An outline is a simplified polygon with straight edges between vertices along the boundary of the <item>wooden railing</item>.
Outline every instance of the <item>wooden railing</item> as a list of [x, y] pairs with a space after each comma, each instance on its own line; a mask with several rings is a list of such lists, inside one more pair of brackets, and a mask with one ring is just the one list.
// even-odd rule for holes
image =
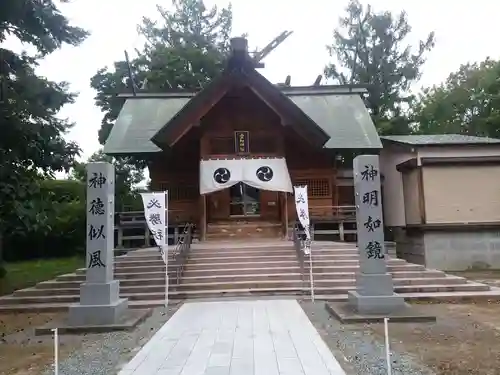
[[[130, 241], [139, 240], [144, 242], [144, 246], [153, 246], [150, 232], [145, 219], [143, 211], [129, 211], [125, 212], [120, 212], [115, 214], [115, 226], [117, 234], [117, 241], [116, 246], [119, 250], [124, 248], [124, 243]], [[180, 232], [179, 231], [178, 226], [174, 226], [174, 233], [168, 233], [167, 228], [164, 229], [168, 240], [173, 240], [174, 245], [178, 242], [180, 233], [182, 233], [182, 228]], [[136, 229], [143, 233], [129, 234], [124, 233], [128, 231]], [[179, 212], [179, 210], [169, 210], [171, 215]]]
[[310, 217], [314, 219], [328, 219], [351, 220], [355, 220], [356, 216], [356, 206], [318, 206], [314, 205], [314, 200], [309, 200], [309, 207]]
[[176, 243], [175, 247], [172, 252], [173, 262], [175, 266], [176, 272], [176, 284], [179, 285], [187, 259], [188, 259], [191, 246], [193, 225], [191, 224], [186, 224], [182, 232], [179, 236], [178, 242]]
[[[146, 224], [144, 215], [144, 211], [128, 211], [124, 212], [120, 212], [116, 213], [118, 222], [114, 224], [127, 226], [128, 225], [133, 225], [137, 223]], [[171, 210], [166, 210], [166, 214], [170, 217], [175, 216], [184, 211], [180, 210], [175, 210], [169, 209]]]

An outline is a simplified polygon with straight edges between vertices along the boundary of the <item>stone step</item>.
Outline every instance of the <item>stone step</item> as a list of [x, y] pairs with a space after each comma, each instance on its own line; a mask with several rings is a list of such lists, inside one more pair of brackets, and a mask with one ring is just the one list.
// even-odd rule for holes
[[[135, 261], [159, 261], [163, 262], [163, 258], [159, 255], [138, 254], [136, 255], [130, 254], [130, 255], [119, 257], [115, 257], [114, 262], [117, 263]], [[174, 259], [173, 255], [169, 255], [168, 260], [169, 262], [173, 262], [175, 258]]]
[[[500, 301], [500, 289], [496, 288], [495, 289], [486, 291], [460, 292], [435, 292], [413, 293], [404, 293], [403, 296], [407, 302], [412, 302], [429, 301], [439, 303], [461, 303], [485, 301]], [[0, 313], [14, 313], [67, 311], [68, 307], [71, 303], [65, 302], [54, 303], [48, 302], [47, 303], [5, 304], [0, 304]], [[146, 300], [130, 300], [128, 304], [131, 309], [140, 309], [164, 306], [164, 295], [159, 298]], [[333, 295], [323, 294], [316, 294], [315, 299], [319, 301], [329, 301], [342, 302], [347, 300], [347, 294], [337, 294]], [[239, 295], [224, 294], [221, 292], [216, 298], [223, 296], [229, 298], [237, 299], [246, 298], [247, 296], [254, 297], [251, 293], [240, 292]], [[196, 299], [202, 301], [206, 300], [210, 301], [210, 295], [204, 294]], [[287, 293], [273, 293], [271, 298], [276, 298], [285, 297]], [[301, 295], [296, 295], [297, 298], [309, 299], [307, 290]], [[178, 298], [169, 297], [169, 304], [177, 304]]]
[[[215, 281], [220, 282], [252, 281], [269, 280], [277, 280], [275, 281], [301, 279], [301, 275], [299, 271], [296, 273], [279, 273], [257, 274], [233, 275], [219, 275], [191, 276], [183, 276], [181, 284], [202, 283]], [[407, 275], [399, 277], [393, 274], [394, 280], [420, 280], [424, 284], [428, 284], [433, 282], [433, 280], [453, 280], [449, 283], [459, 283], [459, 281], [465, 282], [465, 279], [452, 277], [447, 278], [442, 275], [437, 275], [431, 274], [428, 276], [418, 273], [409, 277]], [[355, 281], [355, 273], [319, 273], [313, 275], [314, 279], [319, 281], [326, 280], [350, 280]], [[304, 279], [308, 280], [309, 276], [308, 274], [304, 274]]]
[[[158, 272], [165, 272], [165, 265], [151, 266], [142, 266], [122, 267], [118, 269], [115, 268], [114, 272], [115, 274], [122, 273], [132, 273], [136, 272], [137, 273], [157, 271]], [[86, 272], [86, 269], [79, 269], [74, 272], [77, 274], [83, 274], [83, 276]], [[169, 273], [173, 273], [176, 271], [177, 267], [171, 266], [169, 266]]]
[[[304, 281], [299, 279], [276, 281], [271, 280], [251, 281], [236, 281], [229, 283], [218, 282], [188, 283], [170, 286], [170, 294], [175, 295], [185, 293], [208, 291], [235, 290], [279, 290], [284, 288], [301, 290], [308, 287], [308, 280]], [[412, 279], [394, 279], [394, 291], [399, 293], [443, 292], [450, 291], [485, 291], [490, 289], [487, 285], [475, 283], [467, 283], [461, 278], [450, 278], [430, 279], [433, 283], [428, 283], [429, 279], [411, 280]], [[34, 297], [53, 296], [58, 298], [65, 296], [79, 296], [79, 283], [72, 283], [71, 287], [42, 289], [38, 288], [29, 288], [16, 291], [12, 296], [21, 298], [28, 297]], [[132, 299], [145, 299], [152, 293], [164, 293], [165, 287], [162, 279], [155, 285], [143, 285], [121, 286], [120, 294]], [[354, 290], [356, 284], [354, 279], [347, 280], [315, 280], [315, 289], [320, 293], [344, 293], [348, 290]]]
[[[286, 255], [272, 255], [246, 256], [218, 257], [189, 257], [188, 264], [210, 263], [241, 262], [264, 262], [287, 261], [297, 261], [297, 257], [295, 253], [291, 253]], [[354, 255], [320, 254], [313, 255], [313, 262], [317, 260], [329, 260], [333, 261], [342, 260], [358, 260], [359, 256], [354, 254]]]
[[[303, 294], [303, 288], [291, 287], [293, 288], [284, 287], [279, 288], [242, 289], [220, 290], [184, 291], [177, 291], [169, 290], [169, 298], [178, 299], [209, 297], [236, 296], [259, 295], [289, 294], [298, 295]], [[19, 296], [0, 297], [0, 305], [29, 304], [58, 303], [65, 303], [69, 304], [79, 302], [79, 289], [62, 289], [64, 293], [69, 293], [64, 295]], [[131, 294], [126, 294], [120, 293], [120, 297], [127, 298], [131, 301], [143, 300], [159, 300], [164, 299], [164, 289], [159, 292], [154, 292]]]
[[[407, 285], [395, 286], [394, 289], [395, 292], [403, 295], [403, 297], [405, 293], [423, 293], [446, 292], [462, 292], [483, 291], [487, 291], [491, 288], [487, 285], [469, 282], [465, 284], [451, 285], [434, 284], [432, 285]], [[343, 289], [346, 287], [341, 287], [319, 286], [317, 288], [315, 284], [315, 291], [319, 294], [338, 294]], [[354, 290], [356, 288], [351, 286], [350, 290]]]
[[35, 287], [33, 288], [28, 288], [15, 291], [12, 295], [14, 297], [24, 298], [25, 297], [34, 297], [53, 296], [57, 297], [70, 296], [79, 296], [80, 290], [78, 285], [72, 284], [72, 287], [66, 288], [54, 288], [40, 289]]
[[[186, 264], [183, 275], [185, 276], [194, 275], [210, 275], [214, 273], [232, 274], [249, 273], [269, 273], [272, 269], [271, 273], [286, 272], [300, 272], [300, 268], [298, 262], [289, 262], [285, 264], [268, 264], [264, 263], [256, 264], [224, 264], [220, 267], [205, 267], [190, 267]], [[120, 278], [134, 278], [141, 277], [145, 274], [159, 273], [164, 274], [165, 270], [165, 266], [148, 266], [144, 267], [131, 267], [115, 270], [115, 277]], [[313, 265], [314, 273], [331, 272], [356, 272], [359, 268], [359, 264], [352, 264], [348, 265], [335, 263], [335, 265], [328, 264], [321, 266], [318, 264]], [[424, 271], [425, 267], [421, 265], [407, 263], [403, 263], [394, 265], [388, 264], [388, 272], [413, 272]], [[83, 268], [75, 271], [75, 275], [85, 275], [87, 269]], [[171, 276], [175, 275], [175, 267], [169, 268], [169, 273]], [[61, 275], [62, 279], [73, 276]], [[234, 268], [231, 266], [242, 267], [240, 268]], [[304, 268], [308, 270], [307, 264]]]
[[231, 262], [231, 261], [216, 263], [198, 263], [194, 264], [190, 262], [187, 263], [184, 268], [185, 271], [198, 270], [210, 270], [214, 272], [221, 272], [220, 270], [228, 269], [232, 269], [257, 268], [261, 268], [265, 269], [277, 267], [294, 267], [298, 266], [297, 260], [289, 260], [285, 261], [278, 261], [268, 262], [264, 261], [248, 262]]
[[[207, 289], [205, 288], [224, 289], [232, 289], [236, 286], [245, 284], [248, 287], [260, 287], [262, 284], [270, 287], [275, 284], [278, 286], [284, 283], [286, 284], [298, 281], [302, 281], [300, 274], [278, 274], [274, 275], [252, 275], [237, 277], [239, 276], [213, 276], [189, 278], [184, 278], [180, 286], [170, 281], [170, 286], [179, 290], [183, 289], [192, 288]], [[428, 278], [394, 278], [394, 285], [449, 285], [464, 284], [467, 282], [464, 278], [454, 277]], [[142, 279], [120, 280], [120, 285], [123, 293], [134, 293], [126, 287], [146, 287], [145, 291], [147, 292], [149, 287], [155, 287], [164, 288], [166, 279], [160, 278]], [[356, 281], [353, 277], [349, 278], [335, 278], [335, 274], [330, 278], [324, 278], [325, 275], [319, 275], [323, 277], [315, 277], [314, 283], [318, 286], [356, 286]], [[45, 290], [53, 290], [71, 288], [80, 288], [81, 280], [74, 280], [72, 281], [46, 281], [36, 285], [34, 289]], [[304, 281], [309, 282], [308, 277], [304, 277]], [[21, 296], [24, 292], [20, 291]]]
[[[54, 312], [58, 312], [62, 311], [66, 312], [68, 308], [73, 302], [69, 303], [63, 303], [38, 303], [24, 304], [0, 305], [0, 313], [31, 313]], [[140, 309], [164, 306], [164, 299], [155, 299], [150, 301], [128, 301], [129, 308], [136, 309]], [[177, 302], [175, 301], [169, 300], [169, 304], [173, 304]]]
[[[214, 262], [218, 263], [223, 262], [242, 262], [263, 261], [268, 261], [283, 260], [290, 261], [288, 260], [297, 261], [297, 256], [293, 253], [289, 253], [284, 255], [271, 255], [249, 256], [243, 254], [239, 254], [238, 256], [225, 257], [219, 256], [213, 257], [203, 256], [189, 257], [188, 262], [193, 264], [198, 263], [209, 263]], [[132, 260], [117, 262], [114, 263], [120, 267], [140, 266], [147, 265], [162, 265], [163, 263], [162, 259], [150, 260], [139, 259], [137, 260]]]
[[[115, 272], [114, 277], [119, 280], [138, 278], [154, 277], [154, 275], [159, 275], [164, 278], [165, 273], [165, 269], [159, 271], [133, 272]], [[59, 281], [85, 280], [85, 272], [74, 272], [76, 273], [60, 275], [55, 278]], [[169, 277], [171, 280], [176, 278], [177, 274], [175, 271], [169, 271]]]
[[[190, 249], [191, 252], [216, 250], [217, 251], [228, 251], [232, 252], [243, 251], [253, 251], [270, 250], [289, 249], [287, 250], [295, 249], [295, 245], [290, 241], [284, 241], [268, 243], [268, 242], [255, 243], [254, 241], [246, 241], [242, 240], [238, 244], [233, 241], [213, 243], [207, 243], [193, 244]], [[331, 249], [335, 250], [350, 249], [357, 249], [357, 245], [344, 244], [346, 245], [336, 246], [325, 243], [312, 244], [312, 250]]]
[[[115, 270], [120, 269], [124, 267], [147, 266], [155, 266], [162, 265], [163, 267], [164, 263], [163, 260], [157, 259], [159, 260], [134, 260], [123, 262], [124, 261], [119, 262], [115, 262], [114, 267], [115, 265]], [[175, 268], [175, 266], [172, 261], [169, 264], [169, 268]]]
[[[279, 251], [253, 252], [249, 253], [241, 251], [235, 252], [215, 252], [211, 251], [194, 253], [189, 253], [189, 261], [193, 261], [197, 262], [201, 259], [238, 259], [243, 261], [245, 258], [250, 260], [273, 257], [274, 258], [293, 258], [297, 259], [297, 253], [293, 250], [288, 250], [284, 251], [280, 250]], [[129, 255], [121, 258], [115, 258], [115, 265], [119, 264], [124, 266], [139, 265], [138, 262], [149, 263], [163, 263], [163, 259], [157, 255]], [[331, 258], [344, 259], [359, 259], [359, 255], [357, 251], [337, 251], [324, 250], [313, 253], [313, 259], [327, 259]], [[169, 263], [173, 263], [173, 258], [169, 258]], [[305, 256], [303, 260], [308, 260], [309, 256]]]
[[[297, 259], [296, 251], [280, 251], [276, 252], [255, 252], [251, 253], [241, 252], [223, 252], [219, 253], [211, 252], [200, 252], [197, 254], [190, 253], [189, 258], [189, 262], [200, 262], [203, 260], [207, 259], [207, 262], [215, 261], [219, 259], [236, 259], [239, 261], [244, 261], [282, 259]], [[143, 265], [140, 263], [155, 264], [163, 264], [163, 260], [160, 256], [152, 255], [131, 255], [125, 257], [115, 258], [115, 265], [121, 265], [125, 266], [136, 265]], [[358, 260], [359, 258], [357, 251], [344, 251], [340, 252], [334, 251], [320, 251], [313, 254], [313, 259], [331, 259]], [[169, 263], [173, 262], [174, 258], [169, 258]], [[306, 256], [304, 261], [308, 261], [309, 257]]]
[[[257, 282], [253, 281], [246, 282], [220, 283], [212, 283], [171, 285], [169, 288], [169, 293], [186, 292], [192, 292], [210, 290], [258, 289], [273, 289], [277, 290], [281, 288], [287, 288], [300, 290], [304, 287], [304, 283], [300, 280], [287, 280], [282, 282], [270, 281], [261, 281]], [[73, 284], [72, 287], [66, 288], [45, 289], [31, 288], [16, 291], [13, 295], [15, 297], [30, 297], [53, 296], [79, 295], [79, 284]], [[164, 283], [153, 285], [131, 286], [125, 286], [120, 288], [120, 295], [126, 295], [134, 299], [142, 299], [142, 296], [147, 296], [152, 293], [165, 293], [165, 287]]]
[[257, 281], [253, 280], [249, 281], [234, 281], [229, 283], [221, 282], [186, 283], [182, 283], [176, 287], [176, 292], [191, 292], [211, 290], [243, 290], [241, 289], [250, 290], [255, 290], [264, 289], [269, 290], [274, 289], [278, 290], [282, 288], [287, 288], [301, 290], [304, 286], [304, 282], [298, 277], [298, 278], [278, 281], [274, 280], [261, 280]]
[[[219, 256], [226, 257], [246, 255], [248, 256], [271, 255], [287, 255], [291, 254], [296, 255], [296, 250], [293, 248], [263, 248], [258, 250], [254, 249], [248, 250], [244, 248], [236, 250], [234, 249], [223, 250], [203, 249], [189, 251], [190, 257], [215, 257]], [[312, 254], [327, 254], [350, 255], [359, 255], [357, 249], [314, 249]]]
[[[34, 288], [41, 290], [56, 289], [79, 288], [82, 282], [79, 280], [74, 280], [72, 281], [48, 281], [37, 284]], [[138, 279], [120, 280], [120, 288], [127, 287], [140, 286], [144, 287], [151, 286], [165, 285], [165, 278], [146, 278], [144, 279]], [[171, 287], [176, 284], [170, 282]]]
[[[210, 244], [193, 244], [180, 284], [177, 285], [177, 268], [174, 264], [173, 253], [169, 253], [170, 300], [218, 298], [222, 297], [239, 298], [262, 296], [285, 296], [309, 298], [309, 257], [305, 256], [302, 271], [294, 246], [288, 241], [216, 242]], [[165, 278], [165, 266], [157, 248], [130, 252], [115, 259], [115, 276], [120, 282], [120, 295], [129, 299], [130, 306], [160, 306], [164, 304]], [[334, 300], [344, 300], [348, 291], [355, 289], [355, 279], [359, 266], [358, 250], [354, 244], [329, 244], [313, 243], [313, 270], [317, 295], [327, 296]], [[448, 277], [443, 271], [427, 270], [421, 265], [411, 264], [401, 259], [387, 258], [387, 271], [392, 273], [396, 292], [416, 298], [437, 293], [460, 294], [486, 294], [490, 292], [490, 286], [471, 282], [459, 277]], [[62, 275], [53, 280], [40, 283], [34, 287], [15, 292], [13, 296], [0, 298], [0, 311], [23, 311], [24, 306], [46, 306], [46, 311], [56, 310], [79, 301], [80, 286], [85, 280], [86, 269], [82, 268], [71, 274]]]
[[[193, 282], [197, 283], [216, 280], [222, 282], [264, 280], [282, 280], [293, 279], [301, 276], [299, 268], [294, 268], [274, 273], [267, 272], [255, 273], [257, 272], [226, 274], [216, 274], [208, 271], [201, 275], [196, 273], [192, 274], [184, 275], [182, 279], [185, 283]], [[164, 281], [164, 273], [160, 272], [151, 272], [149, 273], [119, 274], [114, 276], [120, 281], [120, 285], [137, 285], [146, 283], [150, 280], [154, 280], [163, 283]], [[394, 279], [437, 279], [445, 277], [444, 273], [440, 271], [401, 271], [392, 273]], [[45, 288], [55, 284], [74, 283], [72, 282], [81, 283], [85, 281], [85, 275], [68, 274], [60, 276], [53, 280], [37, 284], [37, 288]], [[355, 279], [355, 272], [331, 272], [327, 273], [314, 273], [314, 279], [319, 280], [323, 279], [332, 280]], [[174, 283], [174, 278], [170, 276], [170, 284]], [[303, 275], [307, 278], [308, 274]]]
[[[358, 264], [352, 265], [332, 265], [330, 264], [321, 266], [317, 264], [313, 266], [313, 273], [334, 272], [356, 272], [360, 269]], [[414, 271], [412, 272], [421, 271], [425, 271], [425, 267], [421, 265], [412, 264], [406, 263], [393, 265], [389, 264], [387, 268], [389, 272], [395, 272]], [[309, 270], [309, 266], [304, 266], [305, 270]]]
[[277, 239], [281, 237], [279, 228], [275, 229], [276, 228], [268, 228], [270, 229], [261, 232], [253, 231], [248, 231], [237, 233], [234, 232], [230, 233], [219, 232], [221, 233], [213, 232], [207, 232], [205, 237], [207, 241], [217, 241], [231, 239], [237, 240], [244, 239]]
[[190, 252], [203, 251], [257, 251], [271, 249], [294, 249], [294, 244], [289, 241], [271, 241], [273, 242], [265, 241], [260, 242], [252, 241], [247, 241], [243, 240], [238, 242], [234, 241], [220, 241], [216, 243], [211, 242], [203, 243], [205, 242], [191, 244]]
[[[279, 266], [271, 264], [265, 268], [260, 265], [254, 267], [252, 266], [244, 268], [200, 269], [190, 269], [186, 268], [183, 273], [183, 277], [198, 276], [215, 275], [213, 274], [222, 275], [256, 274], [269, 273], [290, 273], [300, 272], [300, 268], [298, 264], [290, 266]], [[313, 267], [314, 274], [323, 273], [342, 273], [349, 272], [354, 273], [358, 271], [359, 267], [358, 265], [350, 266], [327, 265], [322, 267]], [[388, 272], [421, 272], [426, 271], [424, 267], [420, 265], [408, 264], [404, 264], [402, 265], [388, 266]], [[307, 267], [305, 267], [304, 272], [308, 271]]]
[[244, 268], [240, 268], [202, 269], [189, 269], [186, 267], [183, 273], [183, 278], [192, 277], [204, 276], [223, 275], [229, 276], [234, 275], [238, 276], [241, 275], [253, 275], [258, 274], [262, 275], [269, 274], [281, 274], [300, 273], [300, 267], [296, 264], [282, 266], [273, 264], [269, 264], [268, 267], [264, 267], [258, 266], [254, 267], [251, 265]]
[[[253, 288], [227, 289], [215, 290], [217, 289], [200, 290], [169, 290], [169, 297], [173, 299], [198, 298], [212, 298], [226, 296], [241, 296], [287, 294], [299, 295], [308, 293], [309, 287], [304, 287]], [[398, 286], [394, 288], [396, 292], [404, 296], [407, 293], [433, 293], [456, 292], [483, 292], [491, 290], [487, 285], [472, 283], [461, 285], [441, 285], [419, 286]], [[20, 297], [16, 296], [0, 298], [0, 305], [28, 304], [49, 303], [74, 303], [79, 301], [78, 289], [73, 288], [68, 290], [63, 288], [65, 294], [72, 290], [72, 294], [65, 295], [41, 296], [26, 296]], [[120, 293], [121, 297], [128, 298], [132, 301], [160, 299], [164, 298], [164, 290], [156, 292], [138, 293], [134, 294]], [[354, 287], [315, 287], [316, 293], [320, 295], [332, 295], [345, 294], [350, 290], [354, 290]]]
[[[213, 281], [197, 282], [186, 282], [184, 279], [181, 284], [175, 288], [179, 291], [187, 290], [236, 289], [251, 288], [249, 289], [268, 288], [275, 288], [283, 286], [296, 287], [304, 286], [309, 283], [309, 279], [305, 278], [303, 282], [299, 276], [293, 279], [279, 280], [241, 280], [229, 282], [224, 282], [219, 280]], [[425, 287], [427, 285], [444, 285], [442, 286], [465, 284], [466, 280], [459, 278], [451, 278], [429, 279], [394, 279], [394, 287], [405, 286]], [[356, 285], [356, 279], [321, 279], [313, 281], [317, 287], [333, 288], [342, 287], [347, 287], [354, 289]]]
[[29, 297], [23, 297], [9, 296], [0, 298], [0, 305], [23, 304], [28, 304], [51, 303], [64, 303], [68, 304], [78, 302], [79, 300], [79, 295], [63, 295], [51, 296], [43, 295], [45, 296]]
[[[296, 260], [288, 260], [278, 261], [278, 260], [271, 262], [258, 260], [249, 262], [236, 262], [229, 258], [228, 259], [220, 262], [208, 263], [192, 263], [190, 260], [185, 266], [185, 270], [192, 270], [211, 269], [213, 270], [224, 269], [228, 267], [235, 268], [261, 267], [266, 268], [270, 266], [296, 266], [299, 262]], [[346, 266], [359, 266], [359, 260], [334, 260], [336, 261], [321, 259], [313, 262], [313, 268], [316, 269], [331, 265]], [[391, 259], [387, 262], [389, 266], [407, 264], [404, 260], [396, 259]], [[123, 270], [124, 266], [119, 269]]]
[[[428, 271], [424, 270], [420, 271], [394, 271], [392, 272], [389, 270], [394, 279], [403, 279], [426, 278], [441, 278], [446, 276], [445, 272], [439, 271]], [[314, 272], [313, 275], [314, 279], [351, 279], [349, 278], [355, 279], [357, 273], [353, 271], [349, 272], [344, 272]], [[308, 273], [305, 273], [305, 276], [308, 277]]]

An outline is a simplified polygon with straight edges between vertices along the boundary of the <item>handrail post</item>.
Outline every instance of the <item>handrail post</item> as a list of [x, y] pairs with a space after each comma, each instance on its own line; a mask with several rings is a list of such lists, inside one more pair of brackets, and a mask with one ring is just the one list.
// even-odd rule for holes
[[294, 246], [299, 264], [301, 274], [301, 278], [303, 282], [304, 280], [304, 262], [303, 245], [301, 237], [300, 239], [300, 234], [299, 229], [297, 224], [295, 224], [293, 228], [292, 235]]
[[176, 285], [179, 285], [183, 272], [184, 266], [188, 258], [192, 240], [192, 230], [193, 224], [187, 223], [182, 230], [182, 234], [178, 235], [178, 239], [175, 246], [173, 253], [173, 260], [176, 267]]

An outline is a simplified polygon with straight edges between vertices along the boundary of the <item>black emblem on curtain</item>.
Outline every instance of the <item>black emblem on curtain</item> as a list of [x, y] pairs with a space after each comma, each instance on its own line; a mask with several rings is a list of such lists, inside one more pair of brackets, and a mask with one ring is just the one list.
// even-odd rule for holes
[[230, 179], [231, 178], [231, 174], [229, 170], [226, 168], [219, 168], [217, 169], [216, 169], [213, 175], [213, 179], [214, 179], [216, 183], [221, 184], [227, 183]]
[[263, 167], [259, 167], [256, 172], [256, 175], [259, 180], [263, 182], [267, 182], [271, 181], [274, 175], [274, 173], [272, 169], [268, 166], [261, 166]]

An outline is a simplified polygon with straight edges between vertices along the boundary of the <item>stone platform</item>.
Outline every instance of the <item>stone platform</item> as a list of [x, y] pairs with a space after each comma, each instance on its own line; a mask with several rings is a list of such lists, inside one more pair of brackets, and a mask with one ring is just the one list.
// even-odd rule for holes
[[137, 309], [125, 311], [116, 323], [101, 325], [70, 325], [68, 322], [67, 317], [58, 321], [53, 321], [41, 327], [35, 328], [35, 335], [45, 335], [53, 333], [53, 329], [58, 328], [58, 334], [96, 333], [130, 330], [136, 327], [140, 323], [146, 319], [151, 315], [152, 311], [151, 309]]
[[437, 317], [419, 313], [413, 306], [406, 304], [403, 308], [388, 314], [383, 315], [381, 314], [361, 314], [353, 310], [349, 304], [344, 302], [326, 302], [325, 307], [329, 313], [343, 324], [368, 323], [379, 323], [384, 321], [384, 318], [389, 318], [390, 322], [395, 323], [406, 323], [435, 322]]
[[[292, 242], [284, 240], [253, 240], [233, 240], [192, 243], [189, 259], [184, 267], [182, 281], [176, 286], [176, 270], [171, 258], [169, 262], [170, 286], [169, 297], [170, 301], [215, 298], [235, 298], [243, 296], [292, 296], [299, 298], [309, 298], [309, 259], [304, 262], [304, 281], [301, 276], [301, 268]], [[435, 270], [427, 269], [421, 265], [409, 263], [402, 259], [387, 257], [387, 268], [393, 279], [395, 292], [404, 297], [406, 301], [459, 302], [500, 301], [500, 289]], [[164, 305], [165, 266], [156, 248], [131, 251], [126, 255], [115, 257], [114, 276], [120, 283], [120, 298], [128, 298], [129, 309], [140, 309]], [[313, 242], [313, 269], [316, 299], [337, 302], [347, 301], [348, 292], [356, 288], [355, 276], [359, 269], [359, 255], [355, 244], [335, 242]], [[8, 296], [0, 297], [0, 312], [63, 311], [80, 300], [80, 286], [85, 280], [86, 269], [80, 269], [72, 273], [59, 276], [54, 280], [44, 281], [31, 288], [19, 290]]]

